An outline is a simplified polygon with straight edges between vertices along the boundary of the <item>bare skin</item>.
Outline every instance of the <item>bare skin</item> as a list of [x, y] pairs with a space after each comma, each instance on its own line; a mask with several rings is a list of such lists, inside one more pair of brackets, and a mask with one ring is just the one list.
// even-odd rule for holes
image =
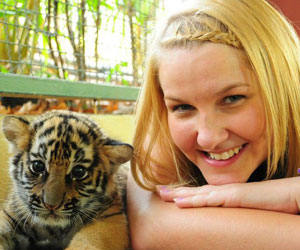
[[300, 177], [294, 177], [292, 178], [288, 178], [250, 183], [238, 183], [219, 186], [207, 185], [200, 187], [182, 187], [173, 189], [168, 187], [162, 186], [157, 187], [158, 193], [163, 200], [168, 201], [174, 201], [177, 206], [181, 208], [198, 207], [234, 207], [253, 208], [287, 213], [298, 214], [300, 209]]
[[130, 230], [133, 249], [138, 250], [179, 250], [204, 250], [208, 249], [221, 250], [227, 249], [234, 250], [254, 250], [274, 250], [298, 249], [300, 244], [300, 217], [296, 215], [255, 209], [210, 207], [198, 208], [180, 209], [172, 202], [166, 202], [160, 199], [157, 194], [139, 188], [132, 178], [133, 177], [129, 177], [128, 184], [128, 209]]
[[[131, 176], [128, 181], [128, 212], [132, 244], [134, 249], [149, 249], [200, 250], [204, 249], [223, 250], [252, 249], [261, 250], [299, 249], [300, 239], [300, 219], [299, 215], [300, 201], [300, 177], [288, 178], [266, 181], [247, 183], [250, 176], [267, 157], [267, 145], [264, 108], [256, 77], [253, 71], [242, 52], [225, 45], [207, 43], [207, 44], [189, 49], [166, 49], [160, 57], [159, 78], [168, 115], [168, 124], [172, 140], [180, 151], [198, 168], [209, 185], [198, 187], [187, 187], [171, 188], [167, 186], [158, 186], [156, 194], [139, 188]], [[174, 175], [173, 159], [166, 159], [157, 144], [151, 155], [155, 160], [151, 165], [152, 172], [164, 183], [170, 184]]]

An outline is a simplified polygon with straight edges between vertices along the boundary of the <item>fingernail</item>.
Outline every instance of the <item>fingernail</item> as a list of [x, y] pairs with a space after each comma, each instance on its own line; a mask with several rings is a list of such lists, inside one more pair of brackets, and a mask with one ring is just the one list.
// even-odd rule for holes
[[181, 197], [177, 197], [179, 198], [174, 198], [173, 201], [175, 202], [179, 202], [185, 199]]
[[159, 192], [169, 192], [170, 191], [167, 186], [163, 185], [158, 185], [157, 187], [156, 185], [156, 190]]
[[299, 175], [300, 173], [300, 169], [299, 167], [297, 172], [298, 172]]
[[166, 186], [162, 185], [157, 185], [156, 188], [156, 190], [165, 190], [166, 188]]

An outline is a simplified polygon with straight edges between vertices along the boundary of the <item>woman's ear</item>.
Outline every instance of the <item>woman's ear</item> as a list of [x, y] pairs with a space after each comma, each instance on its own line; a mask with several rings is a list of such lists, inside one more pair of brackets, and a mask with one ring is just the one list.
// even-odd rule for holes
[[30, 137], [29, 124], [27, 120], [20, 117], [14, 116], [8, 116], [3, 119], [2, 124], [2, 130], [6, 138], [9, 142], [11, 145], [13, 150], [16, 151], [23, 151], [28, 145]]

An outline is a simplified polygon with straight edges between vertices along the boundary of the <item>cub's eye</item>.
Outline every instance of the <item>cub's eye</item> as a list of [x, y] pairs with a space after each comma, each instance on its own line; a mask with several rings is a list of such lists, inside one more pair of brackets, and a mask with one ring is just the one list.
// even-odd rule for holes
[[88, 173], [86, 168], [80, 165], [76, 165], [78, 166], [75, 166], [72, 170], [71, 174], [72, 178], [78, 179], [78, 180], [82, 179], [86, 177]]
[[40, 174], [44, 172], [45, 170], [45, 164], [41, 161], [37, 160], [32, 162], [31, 163], [31, 168], [32, 172], [37, 173], [35, 174]]

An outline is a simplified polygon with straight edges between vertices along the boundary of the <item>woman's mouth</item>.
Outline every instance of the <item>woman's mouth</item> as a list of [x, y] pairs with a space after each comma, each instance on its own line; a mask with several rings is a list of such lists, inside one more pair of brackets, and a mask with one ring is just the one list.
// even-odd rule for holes
[[234, 148], [227, 151], [221, 153], [217, 153], [203, 152], [208, 159], [212, 160], [221, 161], [228, 160], [238, 154], [242, 149], [245, 145], [244, 143], [244, 145], [238, 146]]

